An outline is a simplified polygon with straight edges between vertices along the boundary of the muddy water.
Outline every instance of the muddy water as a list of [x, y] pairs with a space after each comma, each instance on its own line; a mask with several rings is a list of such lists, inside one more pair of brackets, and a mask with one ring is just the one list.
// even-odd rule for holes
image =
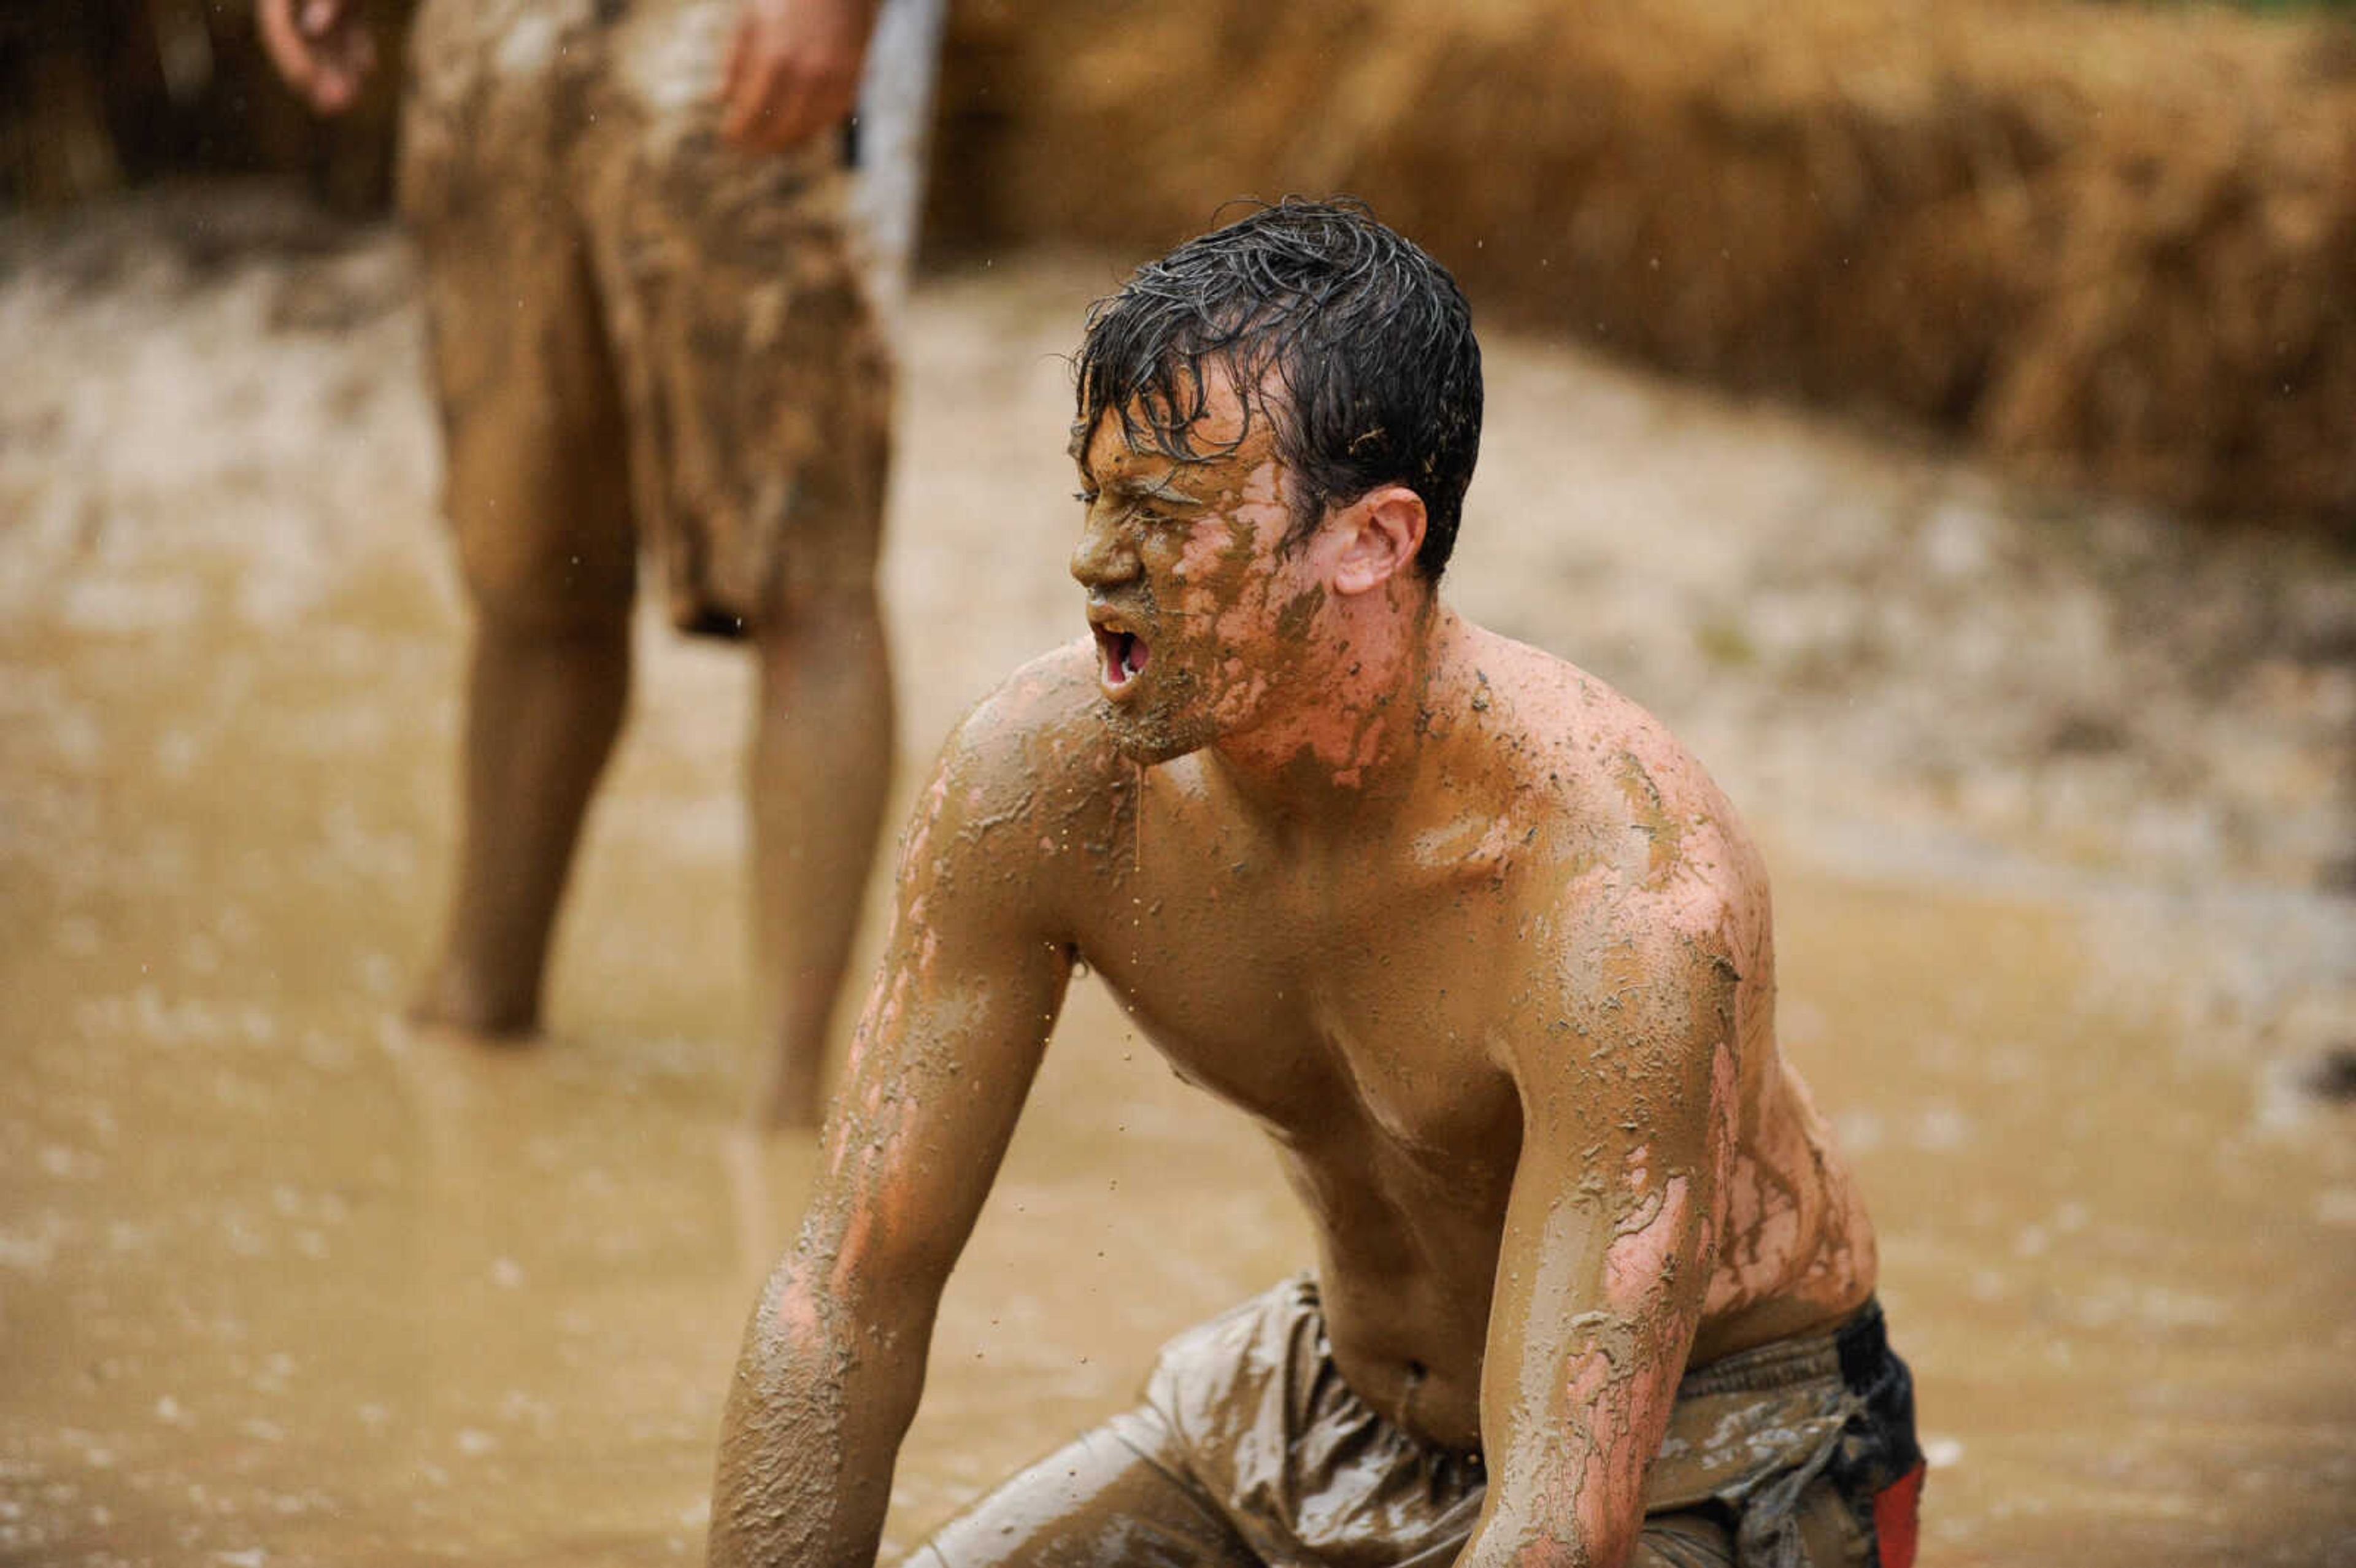
[[[661, 1563], [698, 1555], [718, 1403], [754, 1278], [795, 1221], [809, 1149], [737, 1139], [745, 1016], [735, 750], [749, 696], [737, 662], [648, 632], [634, 720], [575, 888], [543, 1047], [487, 1057], [408, 1034], [392, 1019], [443, 893], [455, 725], [456, 613], [431, 518], [433, 461], [400, 250], [216, 199], [1, 238], [0, 646], [0, 1561], [49, 1563]], [[1686, 728], [1760, 824], [1777, 872], [1787, 1038], [1856, 1157], [1884, 1236], [1884, 1297], [1922, 1382], [1931, 1564], [2356, 1563], [2356, 1120], [2297, 1085], [2351, 1026], [2356, 931], [2333, 856], [2345, 854], [2346, 562], [2011, 493], [1986, 476], [1784, 416], [1699, 400], [1548, 349], [1492, 345], [1494, 429], [1455, 573], [1469, 611], [1601, 668]], [[1303, 1232], [1253, 1136], [1181, 1088], [1083, 986], [950, 1300], [894, 1502], [895, 1548], [1001, 1473], [1127, 1399], [1160, 1339], [1297, 1264]], [[912, 758], [1001, 670], [1076, 628], [1059, 350], [1107, 266], [1077, 263], [940, 281], [916, 297], [890, 582]]]

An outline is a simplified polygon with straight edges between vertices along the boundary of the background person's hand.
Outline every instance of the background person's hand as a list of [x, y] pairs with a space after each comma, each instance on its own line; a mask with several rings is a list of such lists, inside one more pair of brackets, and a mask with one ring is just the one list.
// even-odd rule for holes
[[779, 152], [840, 122], [852, 111], [858, 90], [877, 0], [744, 0], [730, 42], [720, 92], [723, 135], [747, 150]]
[[263, 44], [272, 62], [284, 80], [318, 112], [331, 115], [350, 108], [376, 61], [376, 42], [360, 14], [358, 0], [256, 0], [256, 14]]

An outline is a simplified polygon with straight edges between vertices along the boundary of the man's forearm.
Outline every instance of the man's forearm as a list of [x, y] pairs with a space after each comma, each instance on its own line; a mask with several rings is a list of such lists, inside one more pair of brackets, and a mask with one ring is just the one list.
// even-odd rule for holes
[[790, 1265], [772, 1276], [748, 1326], [725, 1413], [712, 1501], [709, 1563], [718, 1568], [872, 1568], [883, 1528], [895, 1453], [921, 1394], [924, 1363], [921, 1329], [913, 1350], [879, 1354], [891, 1331], [856, 1321], [853, 1313]]

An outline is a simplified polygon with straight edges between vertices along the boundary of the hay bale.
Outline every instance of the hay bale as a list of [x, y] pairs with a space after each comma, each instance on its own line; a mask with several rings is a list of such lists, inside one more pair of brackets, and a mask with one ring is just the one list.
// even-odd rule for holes
[[[2356, 24], [2042, 0], [1665, 1], [1635, 7], [1587, 0], [1198, 0], [1185, 7], [1124, 0], [959, 0], [947, 59], [927, 243], [959, 250], [1040, 241], [1105, 241], [1141, 257], [1196, 230], [1232, 197], [1350, 189], [1428, 244], [1462, 276], [1484, 318], [1563, 332], [1727, 385], [1891, 409], [1958, 432], [2021, 466], [2216, 512], [2356, 518]], [[294, 104], [262, 62], [247, 7], [187, 0], [98, 0], [87, 6], [0, 9], [0, 201], [55, 202], [179, 169], [294, 169], [347, 208], [379, 206], [386, 190], [393, 70], [353, 117], [323, 128]], [[372, 0], [390, 37], [407, 0]]]
[[2023, 466], [2212, 510], [2356, 519], [2356, 28], [2225, 14], [2102, 8], [2052, 0], [1827, 0], [1809, 7], [1693, 0], [1633, 7], [1544, 0], [1473, 0], [1446, 8], [1401, 0], [1210, 0], [1175, 8], [1124, 0], [987, 1], [958, 12], [937, 175], [936, 230], [967, 246], [1085, 238], [1146, 253], [1198, 229], [1224, 198], [1294, 190], [1360, 193], [1457, 270], [1485, 315], [1568, 331], [1666, 367], [1733, 385], [1891, 408], [1965, 433]]

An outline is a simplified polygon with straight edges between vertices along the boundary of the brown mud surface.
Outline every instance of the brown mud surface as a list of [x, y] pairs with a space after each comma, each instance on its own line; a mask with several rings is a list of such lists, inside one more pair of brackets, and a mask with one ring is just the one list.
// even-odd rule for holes
[[[405, 1032], [395, 1009], [431, 935], [451, 843], [460, 618], [433, 505], [436, 471], [406, 251], [380, 229], [337, 230], [264, 199], [212, 191], [0, 229], [0, 1563], [98, 1564], [653, 1563], [698, 1558], [719, 1404], [753, 1284], [797, 1215], [809, 1146], [747, 1147], [734, 1135], [748, 1068], [737, 756], [751, 696], [742, 659], [645, 627], [635, 715], [574, 889], [542, 1047], [487, 1055]], [[2356, 564], [2318, 539], [2222, 532], [2122, 503], [2063, 502], [1844, 428], [1659, 383], [1571, 350], [1493, 334], [1488, 446], [1451, 578], [1463, 610], [1593, 667], [1669, 720], [1761, 828], [1778, 882], [1785, 1037], [1854, 1156], [1884, 1239], [1884, 1300], [1917, 1374], [1929, 1449], [1925, 1564], [2351, 1564], [2356, 1551], [2356, 1110], [2324, 1093], [2355, 1046]], [[929, 1389], [896, 1483], [894, 1551], [988, 1482], [1129, 1399], [1159, 1340], [1299, 1264], [1303, 1232], [1255, 1134], [1173, 1083], [1093, 986], [1080, 987], [942, 1319]], [[955, 715], [1020, 658], [1079, 632], [1063, 353], [1110, 265], [1071, 260], [965, 268], [914, 296], [888, 576], [911, 781]]]

